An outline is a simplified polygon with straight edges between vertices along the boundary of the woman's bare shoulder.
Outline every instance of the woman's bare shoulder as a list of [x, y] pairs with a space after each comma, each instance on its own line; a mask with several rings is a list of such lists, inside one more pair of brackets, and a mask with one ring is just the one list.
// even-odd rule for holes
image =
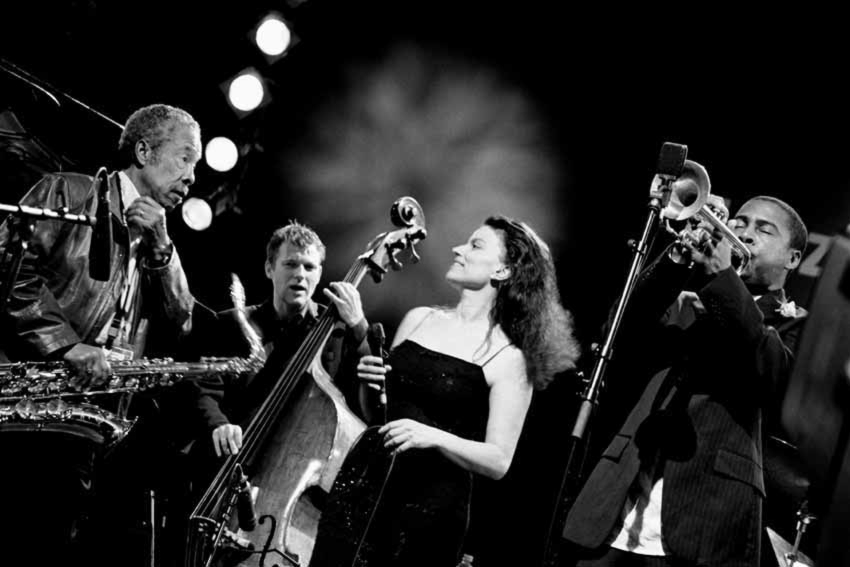
[[525, 358], [523, 352], [513, 344], [509, 344], [496, 352], [483, 368], [486, 377], [491, 386], [496, 382], [505, 380], [519, 384], [525, 384], [528, 382], [527, 377], [527, 371]]
[[421, 306], [412, 309], [407, 312], [400, 323], [395, 336], [394, 344], [398, 344], [408, 338], [416, 328], [420, 326], [429, 315], [438, 311], [435, 307]]

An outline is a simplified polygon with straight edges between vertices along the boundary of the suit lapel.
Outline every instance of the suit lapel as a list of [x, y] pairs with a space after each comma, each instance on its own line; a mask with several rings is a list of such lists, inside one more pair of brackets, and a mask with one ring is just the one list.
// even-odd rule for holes
[[785, 294], [783, 289], [780, 289], [767, 292], [759, 298], [756, 302], [764, 317], [765, 324], [776, 326], [775, 325], [783, 322], [788, 318], [782, 315], [779, 310], [782, 304], [786, 302]]

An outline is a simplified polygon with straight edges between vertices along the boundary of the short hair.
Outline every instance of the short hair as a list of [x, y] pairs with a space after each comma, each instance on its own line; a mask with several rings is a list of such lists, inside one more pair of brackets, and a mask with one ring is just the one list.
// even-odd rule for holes
[[788, 220], [788, 226], [790, 233], [790, 239], [789, 246], [793, 249], [798, 250], [804, 254], [808, 243], [808, 231], [802, 219], [795, 209], [785, 202], [777, 198], [770, 196], [757, 196], [748, 200], [744, 205], [752, 201], [759, 200], [771, 203], [779, 207], [787, 214]]
[[284, 244], [289, 244], [300, 250], [304, 250], [311, 246], [316, 246], [322, 263], [325, 259], [326, 250], [325, 246], [315, 231], [308, 227], [295, 221], [291, 221], [286, 226], [276, 229], [273, 233], [267, 245], [266, 250], [267, 262], [271, 264], [275, 262], [280, 247]]
[[118, 143], [118, 155], [119, 167], [128, 167], [135, 162], [135, 146], [141, 140], [145, 140], [156, 155], [163, 144], [171, 138], [175, 129], [179, 126], [186, 126], [196, 129], [200, 132], [200, 127], [196, 120], [187, 112], [179, 108], [163, 104], [153, 104], [139, 109], [132, 113], [125, 125]]

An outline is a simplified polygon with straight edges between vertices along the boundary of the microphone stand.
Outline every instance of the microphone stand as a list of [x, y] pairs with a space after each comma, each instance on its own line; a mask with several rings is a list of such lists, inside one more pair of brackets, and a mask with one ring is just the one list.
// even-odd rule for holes
[[5, 313], [7, 309], [7, 303], [19, 274], [24, 255], [29, 247], [30, 240], [33, 235], [36, 220], [45, 219], [59, 220], [72, 223], [94, 226], [96, 222], [95, 216], [68, 213], [66, 208], [56, 209], [50, 209], [20, 205], [8, 205], [0, 203], [0, 212], [10, 213], [11, 217], [8, 222], [9, 236], [6, 248], [0, 261], [0, 268], [5, 275], [0, 290], [0, 313]]
[[596, 359], [593, 372], [582, 394], [578, 415], [568, 441], [569, 445], [567, 461], [556, 499], [556, 505], [548, 526], [546, 543], [543, 562], [543, 567], [553, 567], [557, 565], [558, 548], [561, 540], [561, 532], [567, 513], [567, 498], [572, 498], [575, 486], [573, 482], [580, 477], [583, 461], [577, 466], [579, 451], [586, 443], [588, 425], [604, 385], [604, 375], [613, 353], [613, 346], [631, 295], [644, 265], [649, 247], [659, 224], [661, 210], [668, 204], [673, 178], [663, 178], [658, 189], [651, 192], [647, 218], [640, 241], [636, 243], [632, 240], [629, 244], [633, 251], [633, 259], [625, 284], [603, 343], [594, 349]]

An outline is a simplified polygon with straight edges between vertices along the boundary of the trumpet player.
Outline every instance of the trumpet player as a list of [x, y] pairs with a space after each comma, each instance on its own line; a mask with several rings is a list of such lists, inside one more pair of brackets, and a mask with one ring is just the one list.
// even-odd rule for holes
[[716, 226], [702, 220], [696, 237], [678, 239], [641, 273], [624, 320], [607, 387], [608, 399], [616, 397], [630, 413], [602, 453], [570, 511], [562, 534], [567, 544], [564, 562], [582, 567], [692, 565], [759, 566], [763, 489], [761, 428], [763, 412], [790, 375], [795, 337], [805, 313], [787, 300], [783, 288], [787, 277], [799, 264], [807, 243], [807, 229], [796, 211], [780, 199], [761, 195], [746, 202], [727, 225], [751, 258], [737, 271], [732, 263], [732, 243]]

